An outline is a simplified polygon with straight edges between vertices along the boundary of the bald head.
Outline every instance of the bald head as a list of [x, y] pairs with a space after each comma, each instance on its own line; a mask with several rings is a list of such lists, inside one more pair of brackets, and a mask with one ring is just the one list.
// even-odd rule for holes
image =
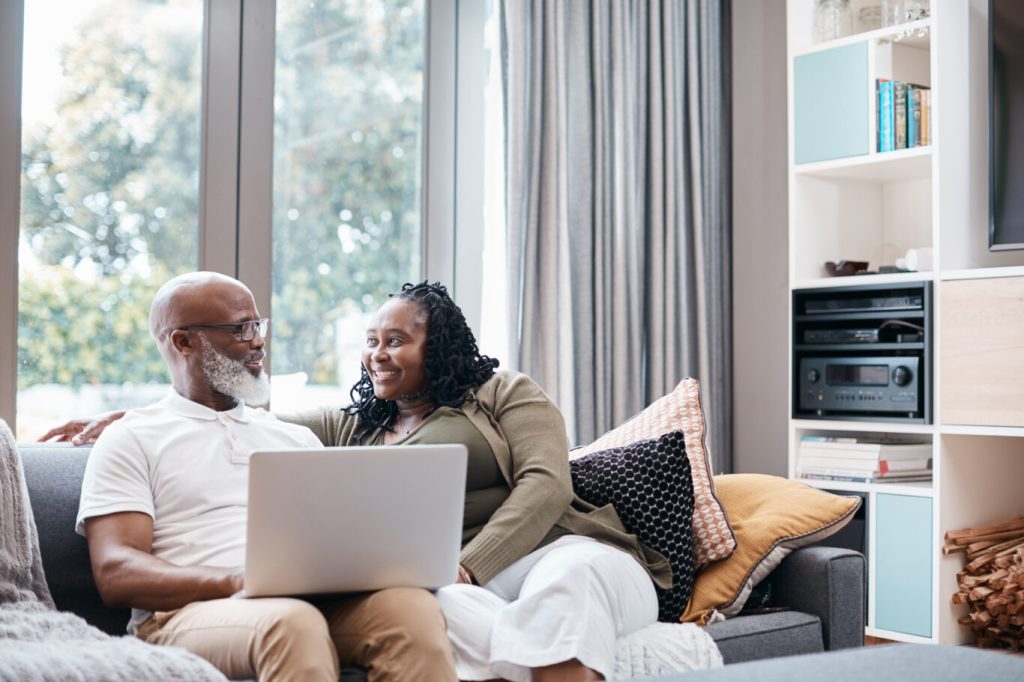
[[169, 280], [157, 292], [152, 302], [149, 319], [150, 331], [165, 357], [171, 331], [195, 324], [218, 324], [235, 322], [237, 318], [249, 319], [248, 311], [255, 309], [254, 298], [249, 289], [238, 280], [219, 273], [202, 271], [183, 274]]
[[178, 276], [168, 281], [159, 289], [152, 302], [149, 319], [150, 331], [170, 371], [175, 389], [182, 396], [216, 410], [231, 409], [240, 402], [256, 405], [265, 403], [270, 388], [263, 366], [265, 340], [259, 330], [248, 340], [242, 340], [242, 324], [260, 320], [252, 292], [236, 279], [215, 272], [195, 272]]

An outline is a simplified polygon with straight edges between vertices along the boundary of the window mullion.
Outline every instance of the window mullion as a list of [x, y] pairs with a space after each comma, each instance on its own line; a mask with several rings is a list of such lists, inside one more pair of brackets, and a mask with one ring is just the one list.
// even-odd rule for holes
[[0, 3], [0, 92], [5, 94], [0, 100], [0, 415], [16, 433], [15, 415], [16, 411], [18, 310], [18, 247], [20, 232], [21, 102], [22, 56], [24, 13], [24, 2], [16, 1]]
[[202, 111], [202, 158], [200, 172], [200, 268], [237, 276], [239, 141], [240, 80], [243, 6], [241, 0], [206, 0], [205, 11]]
[[[246, 0], [242, 21], [241, 104], [238, 120], [240, 148], [238, 169], [238, 237], [237, 248], [238, 276], [252, 290], [259, 310], [266, 315], [271, 315], [272, 267], [273, 144], [274, 126], [275, 24], [276, 0]], [[271, 353], [266, 362], [269, 367]]]
[[423, 272], [426, 278], [453, 285], [455, 271], [455, 238], [456, 110], [457, 0], [428, 0], [427, 7], [424, 114], [423, 187]]

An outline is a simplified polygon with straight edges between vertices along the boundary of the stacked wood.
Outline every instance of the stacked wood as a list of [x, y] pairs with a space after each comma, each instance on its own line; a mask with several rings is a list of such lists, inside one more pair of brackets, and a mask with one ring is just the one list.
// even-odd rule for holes
[[1019, 516], [1007, 522], [985, 527], [946, 532], [943, 553], [965, 552], [967, 565], [957, 575], [959, 591], [952, 596], [953, 604], [965, 604], [969, 607], [968, 615], [958, 618], [959, 623], [970, 628], [975, 633], [977, 645], [984, 647], [1005, 647], [1019, 651], [1024, 643], [1024, 517]]

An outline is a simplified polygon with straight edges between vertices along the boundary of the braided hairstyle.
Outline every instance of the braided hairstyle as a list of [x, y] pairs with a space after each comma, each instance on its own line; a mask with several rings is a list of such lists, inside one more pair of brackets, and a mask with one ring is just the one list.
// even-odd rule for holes
[[[462, 312], [449, 295], [446, 287], [438, 283], [429, 284], [426, 280], [418, 284], [405, 283], [399, 292], [389, 297], [407, 300], [418, 306], [427, 315], [427, 336], [424, 361], [426, 384], [423, 397], [431, 401], [435, 408], [442, 406], [458, 406], [470, 400], [469, 390], [480, 386], [492, 377], [500, 361], [480, 354], [475, 338]], [[376, 398], [368, 371], [363, 366], [360, 379], [351, 390], [352, 406], [345, 408], [348, 413], [357, 415], [363, 430], [355, 436], [360, 440], [379, 427], [392, 430], [390, 426], [399, 413], [395, 401]]]

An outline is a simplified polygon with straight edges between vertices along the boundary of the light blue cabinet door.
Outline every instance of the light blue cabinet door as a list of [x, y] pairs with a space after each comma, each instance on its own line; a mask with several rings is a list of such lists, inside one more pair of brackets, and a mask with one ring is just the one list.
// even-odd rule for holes
[[888, 494], [877, 494], [876, 499], [875, 521], [876, 525], [875, 586], [875, 624], [878, 628], [930, 638], [932, 631], [932, 503], [931, 498]]
[[868, 47], [866, 41], [797, 57], [794, 61], [794, 112], [795, 160], [796, 164], [867, 154], [869, 150], [869, 123], [874, 111], [874, 97], [868, 82]]

